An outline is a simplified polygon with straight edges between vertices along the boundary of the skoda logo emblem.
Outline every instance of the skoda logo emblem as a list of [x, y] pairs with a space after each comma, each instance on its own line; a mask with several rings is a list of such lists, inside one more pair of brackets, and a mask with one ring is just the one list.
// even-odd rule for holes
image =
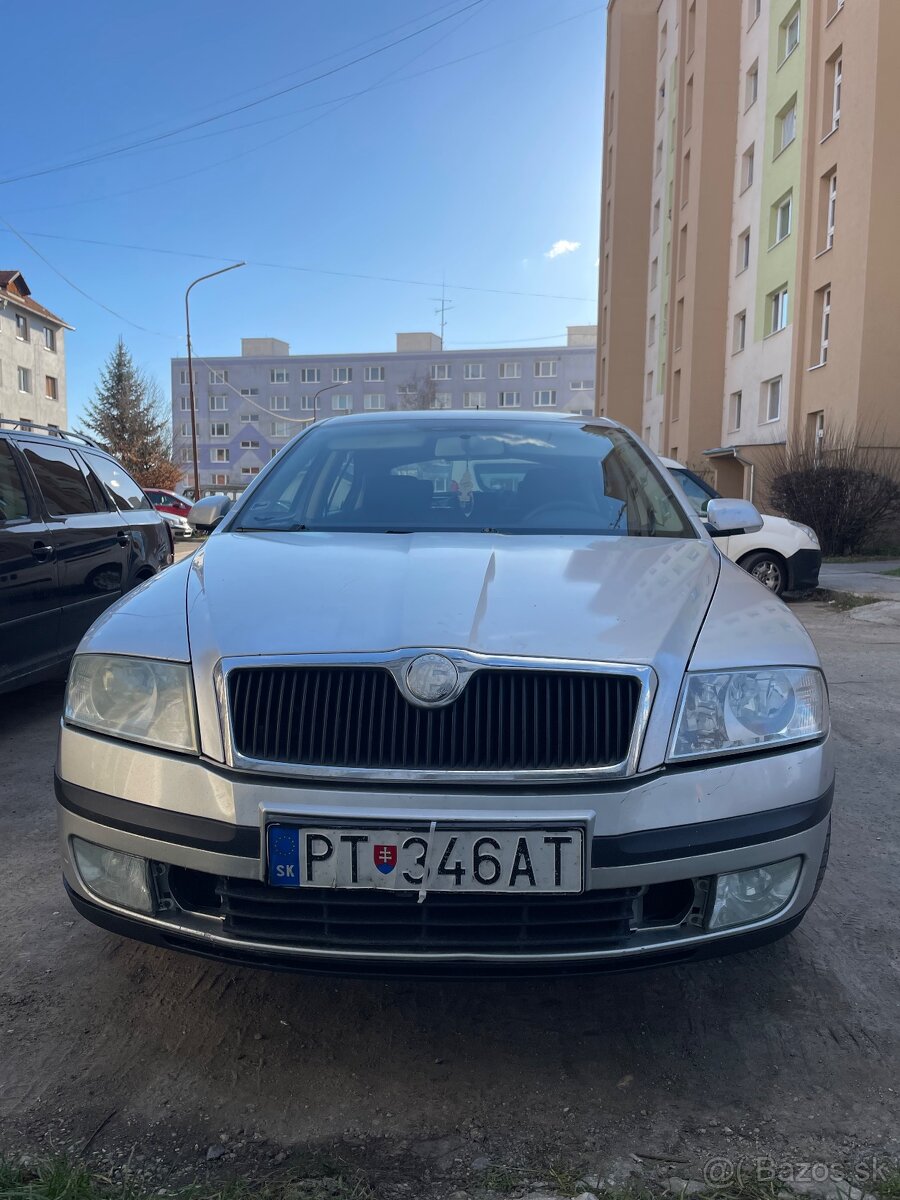
[[438, 705], [448, 700], [457, 689], [459, 678], [457, 668], [451, 660], [442, 654], [428, 653], [415, 658], [409, 665], [406, 675], [406, 687], [413, 698], [426, 705]]

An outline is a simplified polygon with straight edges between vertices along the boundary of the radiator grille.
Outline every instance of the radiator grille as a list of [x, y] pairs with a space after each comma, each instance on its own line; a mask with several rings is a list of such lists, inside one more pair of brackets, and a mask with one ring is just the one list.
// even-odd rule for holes
[[224, 933], [236, 938], [314, 948], [380, 951], [514, 952], [539, 953], [588, 951], [625, 944], [630, 936], [640, 887], [594, 890], [575, 896], [530, 897], [429, 894], [421, 905], [415, 893], [392, 893], [369, 890], [301, 889], [294, 891], [247, 880], [219, 878], [216, 888], [224, 920]]
[[484, 668], [475, 671], [458, 697], [443, 708], [423, 709], [407, 701], [387, 668], [380, 666], [274, 666], [235, 668], [227, 675], [233, 746], [246, 758], [284, 764], [381, 770], [494, 772], [600, 768], [622, 762], [627, 756], [640, 695], [638, 678], [585, 671]]

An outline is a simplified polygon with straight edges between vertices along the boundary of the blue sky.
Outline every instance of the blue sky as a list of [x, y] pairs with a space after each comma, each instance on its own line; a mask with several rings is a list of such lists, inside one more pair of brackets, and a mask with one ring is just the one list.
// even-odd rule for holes
[[[6, 121], [0, 177], [0, 216], [26, 237], [45, 262], [0, 223], [0, 266], [21, 269], [36, 298], [77, 328], [67, 342], [69, 422], [73, 426], [118, 335], [169, 394], [169, 358], [184, 353], [183, 293], [192, 278], [241, 257], [251, 265], [199, 286], [192, 293], [193, 341], [199, 355], [238, 354], [241, 336], [274, 336], [289, 341], [295, 354], [392, 349], [396, 330], [437, 329], [437, 288], [284, 269], [293, 266], [448, 284], [447, 346], [545, 339], [595, 319], [605, 16], [602, 0], [263, 0], [250, 5], [218, 0], [159, 0], [141, 6], [114, 0], [84, 0], [76, 5], [55, 5], [39, 25], [27, 4], [4, 13], [5, 44], [16, 48], [14, 119]], [[130, 145], [199, 121], [208, 123], [138, 148], [61, 171], [35, 172]], [[504, 295], [460, 289], [453, 284], [545, 295]], [[115, 314], [109, 313], [66, 284], [50, 265]], [[581, 245], [551, 257], [547, 252], [559, 241]], [[252, 106], [218, 121], [206, 119], [243, 104]], [[175, 251], [167, 254], [121, 248], [125, 244]], [[285, 87], [294, 89], [273, 100], [257, 101]]]

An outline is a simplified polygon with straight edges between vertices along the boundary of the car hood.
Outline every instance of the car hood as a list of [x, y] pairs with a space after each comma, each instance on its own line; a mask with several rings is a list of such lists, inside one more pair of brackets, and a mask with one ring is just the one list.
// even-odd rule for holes
[[661, 666], [667, 660], [682, 671], [714, 591], [721, 560], [710, 541], [579, 536], [508, 536], [479, 534], [225, 533], [213, 536], [194, 559], [188, 589], [188, 618], [192, 657], [213, 661], [229, 656], [387, 651], [407, 647], [459, 648], [481, 653], [600, 660]]

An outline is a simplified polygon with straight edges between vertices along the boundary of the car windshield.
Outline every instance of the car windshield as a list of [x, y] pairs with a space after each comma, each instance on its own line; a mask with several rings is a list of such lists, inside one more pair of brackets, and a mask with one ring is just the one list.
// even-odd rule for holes
[[671, 473], [677, 478], [685, 494], [698, 516], [705, 517], [709, 501], [719, 495], [715, 490], [704, 485], [686, 469], [672, 469]]
[[238, 512], [231, 528], [246, 531], [355, 531], [389, 533], [461, 531], [525, 534], [567, 533], [681, 538], [697, 536], [672, 490], [632, 437], [622, 430], [563, 420], [542, 422], [511, 419], [392, 419], [383, 417], [360, 423], [333, 419], [307, 432], [273, 467]]

